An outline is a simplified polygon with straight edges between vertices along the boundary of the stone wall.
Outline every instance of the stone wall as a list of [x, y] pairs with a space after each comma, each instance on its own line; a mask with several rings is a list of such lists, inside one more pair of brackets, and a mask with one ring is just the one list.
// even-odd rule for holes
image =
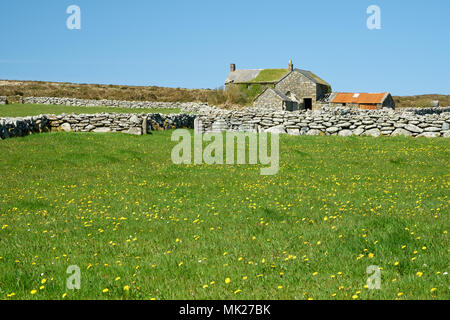
[[8, 102], [7, 97], [3, 96], [0, 96], [0, 105], [4, 105], [8, 104]]
[[77, 115], [73, 114], [51, 115], [43, 115], [31, 117], [19, 118], [0, 118], [0, 139], [23, 136], [35, 133], [63, 131], [68, 132], [121, 132], [131, 134], [139, 135], [147, 133], [151, 131], [156, 131], [180, 128], [186, 128], [190, 129], [194, 128], [194, 123], [195, 115], [189, 114], [129, 114], [102, 113], [98, 114], [85, 114]]
[[238, 131], [285, 133], [293, 135], [330, 135], [349, 136], [353, 135], [360, 136], [395, 136], [400, 135], [418, 137], [450, 137], [450, 112], [435, 114], [420, 115], [410, 112], [399, 112], [380, 110], [363, 111], [346, 109], [342, 110], [300, 111], [293, 112], [273, 111], [261, 109], [249, 109], [242, 111], [220, 111], [199, 114], [196, 123], [196, 132]]
[[84, 99], [49, 97], [26, 97], [22, 99], [22, 104], [37, 104], [54, 105], [77, 106], [89, 107], [92, 106], [100, 106], [113, 107], [145, 109], [146, 108], [157, 108], [180, 109], [187, 112], [209, 106], [204, 103], [188, 102], [184, 103], [176, 102], [161, 102], [139, 101], [102, 100]]

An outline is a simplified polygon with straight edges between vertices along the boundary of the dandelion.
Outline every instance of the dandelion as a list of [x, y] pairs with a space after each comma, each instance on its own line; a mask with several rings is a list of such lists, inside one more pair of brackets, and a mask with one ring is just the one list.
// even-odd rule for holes
[[37, 293], [37, 291], [38, 290], [34, 289], [29, 292], [33, 295]]
[[238, 290], [234, 291], [234, 294], [237, 294], [243, 291], [240, 289], [236, 289]]
[[9, 294], [8, 293], [7, 297], [11, 297], [15, 296], [15, 293], [13, 292]]
[[398, 292], [397, 296], [399, 297], [404, 295], [404, 293], [402, 292]]
[[108, 290], [110, 289], [106, 288], [101, 291], [104, 293], [106, 293], [110, 291]]
[[115, 281], [119, 281], [121, 278], [120, 277], [116, 277], [115, 280]]
[[422, 277], [423, 273], [424, 272], [419, 272], [421, 271], [417, 272], [416, 274], [418, 277]]
[[62, 297], [63, 299], [67, 297], [67, 293], [63, 293], [65, 294], [62, 294]]
[[129, 291], [130, 289], [131, 288], [127, 285], [126, 284], [123, 288], [124, 291]]
[[226, 278], [225, 281], [226, 284], [228, 284], [232, 281], [231, 280], [230, 278]]
[[281, 289], [284, 287], [281, 285], [280, 285], [276, 288]]

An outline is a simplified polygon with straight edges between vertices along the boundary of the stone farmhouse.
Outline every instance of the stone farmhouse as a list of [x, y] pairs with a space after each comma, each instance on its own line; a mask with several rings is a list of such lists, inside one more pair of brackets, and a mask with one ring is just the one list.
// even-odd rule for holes
[[390, 93], [347, 93], [335, 92], [337, 93], [332, 93], [328, 99], [330, 106], [335, 107], [347, 107], [368, 110], [375, 110], [385, 108], [395, 109], [395, 103]]
[[260, 86], [263, 91], [254, 99], [254, 106], [258, 108], [266, 108], [290, 111], [319, 109], [325, 105], [332, 107], [346, 107], [360, 109], [373, 110], [385, 108], [395, 109], [395, 103], [390, 93], [344, 93], [338, 92], [332, 93], [330, 84], [329, 84], [318, 76], [310, 71], [294, 68], [291, 59], [287, 69], [262, 69], [236, 70], [236, 65], [231, 63], [230, 72], [225, 82], [225, 88], [238, 85], [247, 88], [254, 86]]
[[255, 107], [270, 107], [275, 109], [292, 111], [300, 109], [317, 109], [322, 105], [318, 102], [325, 98], [327, 94], [331, 92], [331, 86], [325, 81], [310, 71], [294, 68], [291, 60], [287, 69], [266, 69], [236, 70], [236, 65], [231, 63], [230, 72], [225, 82], [226, 88], [235, 85], [245, 86], [248, 88], [253, 85], [260, 85], [265, 90], [257, 97], [254, 102]]

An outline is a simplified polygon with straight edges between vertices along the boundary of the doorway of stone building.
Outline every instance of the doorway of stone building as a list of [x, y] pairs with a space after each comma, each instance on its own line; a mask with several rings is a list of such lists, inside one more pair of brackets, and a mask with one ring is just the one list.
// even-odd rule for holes
[[312, 110], [312, 98], [304, 98], [304, 106], [306, 110]]

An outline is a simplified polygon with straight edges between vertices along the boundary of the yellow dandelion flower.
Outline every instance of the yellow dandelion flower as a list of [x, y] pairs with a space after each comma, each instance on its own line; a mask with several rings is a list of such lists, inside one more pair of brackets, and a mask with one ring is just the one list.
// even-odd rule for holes
[[29, 292], [33, 295], [37, 293], [37, 290], [34, 289]]
[[102, 290], [103, 293], [107, 293], [109, 290], [110, 289], [106, 288]]
[[423, 273], [419, 271], [419, 272], [416, 273], [417, 276], [420, 277], [424, 274]]
[[226, 278], [225, 281], [226, 284], [228, 284], [232, 281], [231, 280], [230, 278]]
[[124, 292], [125, 291], [129, 291], [130, 289], [131, 288], [127, 285], [123, 287]]

